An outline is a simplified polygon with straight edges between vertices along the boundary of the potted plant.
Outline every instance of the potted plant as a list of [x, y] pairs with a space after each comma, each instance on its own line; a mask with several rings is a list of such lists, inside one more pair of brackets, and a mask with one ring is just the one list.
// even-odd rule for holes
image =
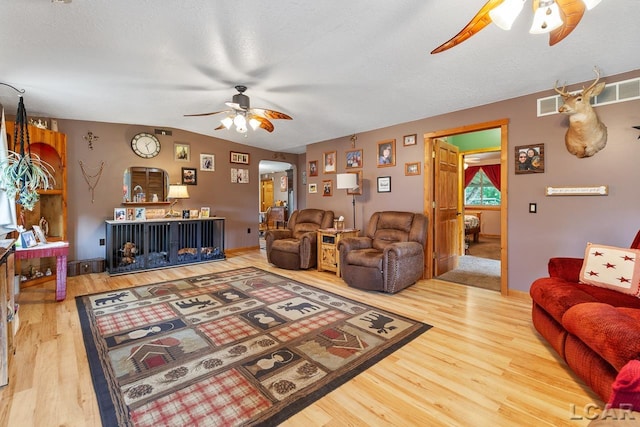
[[15, 202], [32, 211], [39, 199], [38, 189], [45, 189], [50, 188], [56, 183], [52, 173], [53, 167], [43, 160], [37, 154], [31, 153], [27, 123], [27, 116], [22, 96], [20, 97], [16, 119], [13, 146], [13, 150], [8, 150], [7, 157], [0, 161], [0, 189], [4, 190], [9, 197], [18, 197]]

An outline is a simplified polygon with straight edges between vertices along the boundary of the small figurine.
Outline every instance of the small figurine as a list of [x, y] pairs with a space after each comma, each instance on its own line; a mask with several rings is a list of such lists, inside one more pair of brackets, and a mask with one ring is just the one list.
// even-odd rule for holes
[[49, 232], [48, 221], [42, 216], [39, 222], [39, 226], [46, 237], [47, 236], [49, 235]]

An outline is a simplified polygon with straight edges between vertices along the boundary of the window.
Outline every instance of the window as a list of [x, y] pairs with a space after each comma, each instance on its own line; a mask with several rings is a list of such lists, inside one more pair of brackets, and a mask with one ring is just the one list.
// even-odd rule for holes
[[465, 205], [484, 206], [500, 206], [501, 202], [501, 192], [493, 185], [481, 168], [475, 175], [469, 184], [465, 189]]

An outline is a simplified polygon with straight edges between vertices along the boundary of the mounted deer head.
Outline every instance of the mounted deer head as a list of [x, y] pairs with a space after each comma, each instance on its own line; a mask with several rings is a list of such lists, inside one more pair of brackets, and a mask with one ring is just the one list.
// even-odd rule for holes
[[565, 142], [567, 150], [579, 158], [588, 157], [592, 156], [605, 147], [607, 140], [607, 128], [598, 118], [590, 103], [590, 98], [601, 93], [605, 86], [604, 82], [598, 83], [600, 76], [598, 69], [595, 67], [596, 79], [588, 88], [583, 88], [581, 92], [573, 95], [565, 91], [566, 84], [561, 90], [557, 86], [557, 81], [553, 89], [562, 96], [564, 103], [558, 110], [559, 113], [569, 115], [569, 127], [565, 136]]

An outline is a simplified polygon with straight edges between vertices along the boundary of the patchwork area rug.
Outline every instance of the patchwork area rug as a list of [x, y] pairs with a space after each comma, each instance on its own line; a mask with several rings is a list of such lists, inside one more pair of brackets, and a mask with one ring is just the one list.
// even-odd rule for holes
[[207, 426], [274, 425], [283, 421], [429, 329], [431, 326], [255, 268], [246, 268], [75, 298], [102, 420], [103, 426]]

